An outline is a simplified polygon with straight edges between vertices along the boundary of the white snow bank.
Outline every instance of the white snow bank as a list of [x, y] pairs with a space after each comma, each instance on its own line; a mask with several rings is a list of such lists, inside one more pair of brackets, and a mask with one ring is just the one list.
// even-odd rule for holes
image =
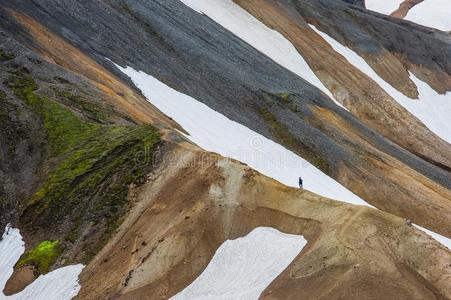
[[397, 9], [398, 9], [400, 5], [404, 0], [367, 0], [365, 1], [366, 7], [367, 9], [384, 14], [389, 15]]
[[406, 19], [422, 25], [434, 28], [445, 31], [451, 31], [451, 0], [425, 0], [418, 4], [411, 9], [407, 14], [405, 18]]
[[286, 234], [280, 232], [274, 229], [265, 227], [260, 227], [255, 229], [246, 236], [235, 240], [229, 240], [223, 243], [201, 275], [180, 293], [170, 299], [175, 300], [186, 300], [193, 299], [200, 300], [241, 299], [245, 300], [258, 299], [263, 290], [284, 270], [301, 251], [307, 243], [303, 236]]
[[0, 299], [11, 300], [15, 299], [52, 300], [60, 300], [71, 299], [76, 296], [81, 288], [78, 281], [78, 277], [84, 266], [80, 264], [68, 266], [55, 270], [45, 275], [40, 276], [20, 293], [10, 296], [6, 296], [2, 293], [7, 281], [13, 273], [15, 263], [19, 260], [20, 256], [24, 253], [25, 249], [23, 240], [19, 230], [14, 228], [7, 226], [3, 235], [3, 238], [0, 242]]
[[431, 231], [425, 228], [419, 226], [415, 224], [413, 224], [416, 228], [424, 232], [429, 235], [440, 243], [446, 247], [450, 250], [451, 250], [451, 239], [434, 232]]
[[180, 0], [186, 5], [198, 12], [206, 15], [225, 28], [267, 56], [280, 65], [296, 74], [318, 88], [331, 98], [338, 105], [344, 108], [333, 96], [317, 77], [304, 59], [298, 52], [294, 46], [284, 36], [278, 32], [269, 28], [238, 5], [231, 0]]
[[9, 226], [7, 226], [0, 242], [0, 300], [2, 297], [2, 292], [8, 280], [13, 273], [14, 270], [13, 267], [25, 250], [25, 245], [18, 229], [12, 228]]
[[444, 95], [440, 95], [427, 84], [419, 79], [414, 75], [410, 73], [411, 80], [416, 84], [419, 94], [418, 99], [412, 99], [406, 96], [397, 90], [379, 76], [363, 58], [349, 48], [341, 44], [325, 33], [320, 31], [315, 26], [309, 25], [313, 29], [325, 39], [333, 48], [353, 65], [376, 82], [382, 88], [396, 101], [421, 121], [433, 132], [447, 142], [451, 144], [451, 92], [448, 92]]
[[278, 144], [215, 111], [204, 104], [187, 95], [180, 93], [149, 75], [141, 71], [137, 71], [130, 67], [123, 68], [117, 65], [120, 70], [130, 77], [134, 84], [141, 90], [148, 100], [165, 114], [172, 118], [186, 130], [189, 134], [188, 138], [205, 150], [218, 153], [225, 157], [230, 157], [247, 164], [254, 169], [287, 185], [298, 188], [298, 177], [302, 177], [304, 181], [304, 188], [323, 196], [359, 205], [368, 205], [367, 203], [330, 177], [302, 158]]

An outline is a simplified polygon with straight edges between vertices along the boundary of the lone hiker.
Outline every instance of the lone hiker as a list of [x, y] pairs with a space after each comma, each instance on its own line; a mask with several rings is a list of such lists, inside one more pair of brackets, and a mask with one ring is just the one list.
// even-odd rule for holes
[[301, 177], [299, 177], [299, 186], [302, 190], [303, 188], [303, 181]]

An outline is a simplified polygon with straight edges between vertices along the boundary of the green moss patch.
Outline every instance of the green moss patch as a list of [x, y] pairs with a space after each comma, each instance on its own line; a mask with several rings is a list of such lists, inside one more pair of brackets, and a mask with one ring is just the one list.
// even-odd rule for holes
[[279, 96], [283, 103], [288, 104], [290, 104], [290, 94], [288, 93], [280, 93], [276, 95]]
[[294, 136], [285, 125], [278, 121], [276, 117], [266, 108], [258, 108], [258, 112], [265, 122], [271, 133], [278, 143], [297, 153], [299, 155], [317, 167], [325, 173], [329, 175], [330, 167], [329, 162], [308, 145], [304, 143], [299, 139]]
[[[67, 90], [54, 89], [56, 96], [63, 99], [68, 100], [71, 106], [72, 107], [77, 109], [85, 115], [89, 120], [99, 123], [107, 123], [111, 121], [109, 114], [104, 110], [106, 109], [96, 102], [89, 101], [80, 95]], [[113, 113], [113, 111], [110, 107], [110, 113]]]
[[149, 126], [112, 126], [98, 128], [97, 132], [81, 144], [76, 146], [60, 164], [51, 172], [47, 181], [33, 196], [31, 204], [36, 214], [44, 213], [48, 209], [52, 216], [68, 214], [84, 198], [102, 192], [102, 198], [95, 206], [91, 207], [91, 213], [101, 210], [107, 206], [111, 209], [116, 210], [115, 206], [121, 206], [127, 195], [127, 185], [139, 180], [144, 174], [144, 170], [151, 161], [144, 161], [143, 165], [138, 159], [141, 153], [152, 152], [160, 136]]
[[49, 272], [50, 268], [58, 258], [62, 252], [62, 248], [59, 241], [52, 241], [43, 241], [33, 249], [28, 251], [22, 255], [16, 265], [16, 269], [26, 265], [30, 265], [35, 266], [37, 270], [40, 274], [44, 274]]
[[82, 140], [89, 138], [98, 128], [92, 124], [83, 122], [71, 111], [63, 107], [59, 104], [45, 97], [36, 94], [37, 86], [27, 69], [23, 68], [14, 72], [5, 83], [15, 94], [18, 97], [31, 107], [33, 111], [41, 117], [44, 127], [46, 130], [51, 151], [51, 155], [59, 155], [71, 148]]

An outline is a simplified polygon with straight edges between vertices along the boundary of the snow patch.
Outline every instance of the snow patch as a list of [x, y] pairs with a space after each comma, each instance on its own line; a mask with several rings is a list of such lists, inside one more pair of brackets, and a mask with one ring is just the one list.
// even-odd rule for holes
[[193, 299], [200, 300], [241, 299], [246, 300], [257, 299], [264, 290], [293, 260], [302, 250], [307, 242], [302, 236], [286, 234], [272, 228], [260, 227], [255, 229], [246, 236], [238, 239], [225, 241], [218, 249], [207, 267], [200, 276], [181, 292], [170, 299], [175, 300], [186, 300]]
[[434, 28], [445, 31], [451, 31], [451, 0], [425, 0], [412, 8], [406, 15], [405, 19], [422, 25]]
[[424, 232], [440, 243], [446, 247], [450, 250], [451, 250], [451, 239], [434, 232], [427, 229], [419, 226], [415, 224], [413, 224], [416, 228]]
[[325, 87], [293, 45], [283, 35], [276, 31], [269, 28], [238, 5], [231, 0], [181, 0], [183, 3], [199, 13], [206, 15], [223, 27], [228, 30], [253, 47], [264, 54], [283, 67], [291, 71], [318, 88], [332, 99], [338, 105], [343, 108], [342, 104], [335, 100], [330, 91]]
[[142, 71], [137, 71], [130, 67], [124, 68], [116, 65], [120, 70], [130, 77], [134, 84], [139, 88], [149, 101], [165, 114], [172, 118], [186, 130], [189, 134], [188, 138], [196, 144], [205, 150], [218, 153], [225, 157], [233, 158], [247, 164], [255, 170], [291, 187], [298, 187], [298, 179], [300, 175], [304, 180], [304, 188], [320, 195], [358, 205], [370, 205], [330, 177], [325, 174], [307, 161], [276, 143], [240, 124], [231, 120], [188, 95], [182, 94]]
[[15, 264], [26, 249], [19, 230], [11, 227], [7, 226], [0, 242], [0, 299], [11, 300], [17, 299], [50, 300], [62, 300], [71, 299], [76, 296], [81, 288], [78, 281], [78, 277], [84, 266], [80, 264], [63, 267], [53, 271], [45, 275], [40, 276], [20, 293], [10, 296], [5, 296], [2, 292], [8, 280], [13, 273]]
[[439, 94], [426, 83], [417, 78], [414, 74], [409, 73], [412, 81], [416, 84], [419, 94], [418, 99], [412, 99], [406, 96], [397, 90], [379, 76], [363, 58], [349, 48], [343, 45], [325, 33], [319, 30], [315, 26], [310, 25], [312, 29], [322, 36], [333, 48], [337, 52], [343, 56], [346, 60], [372, 79], [396, 101], [418, 119], [433, 132], [447, 142], [451, 144], [451, 91], [443, 95]]
[[400, 5], [405, 0], [366, 0], [365, 3], [367, 9], [384, 14], [389, 15], [393, 12], [398, 9]]

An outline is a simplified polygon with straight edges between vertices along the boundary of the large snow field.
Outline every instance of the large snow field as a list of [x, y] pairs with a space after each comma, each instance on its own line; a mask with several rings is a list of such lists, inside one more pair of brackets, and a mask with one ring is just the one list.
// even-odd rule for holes
[[37, 300], [69, 300], [76, 296], [81, 288], [78, 281], [78, 277], [84, 266], [80, 264], [63, 267], [53, 271], [45, 275], [40, 276], [20, 293], [10, 296], [5, 296], [2, 292], [8, 280], [13, 273], [14, 266], [26, 249], [19, 230], [8, 226], [3, 234], [0, 244], [0, 299], [11, 300], [26, 300], [30, 299]]
[[343, 108], [342, 104], [335, 100], [333, 96], [314, 73], [309, 66], [290, 41], [287, 40], [283, 35], [276, 31], [269, 28], [245, 10], [231, 0], [180, 0], [186, 5], [196, 11], [209, 17], [223, 27], [228, 30], [253, 47], [264, 54], [283, 67], [291, 71], [318, 88], [331, 98], [336, 104]]
[[407, 14], [405, 18], [406, 19], [422, 25], [438, 29], [444, 31], [451, 31], [451, 0], [425, 0], [418, 4], [411, 9]]
[[247, 235], [238, 239], [225, 241], [217, 250], [207, 267], [196, 280], [178, 294], [170, 299], [175, 300], [220, 300], [237, 299], [248, 300], [257, 299], [264, 290], [291, 262], [301, 251], [307, 242], [302, 236], [285, 234], [271, 228], [263, 227], [258, 227]]
[[389, 15], [397, 9], [398, 9], [400, 5], [405, 0], [365, 0], [365, 4], [367, 9], [384, 14]]
[[247, 164], [254, 169], [291, 187], [298, 187], [298, 178], [302, 177], [304, 181], [304, 188], [323, 196], [359, 205], [368, 205], [365, 201], [325, 174], [307, 161], [276, 143], [240, 124], [231, 120], [202, 103], [191, 97], [175, 90], [161, 82], [152, 76], [141, 71], [137, 71], [130, 67], [121, 67], [116, 65], [120, 70], [130, 77], [134, 84], [141, 90], [148, 100], [165, 114], [172, 118], [186, 130], [189, 134], [188, 138], [205, 150], [218, 153], [225, 157], [233, 158]]
[[378, 75], [364, 59], [351, 49], [343, 45], [325, 33], [319, 30], [315, 26], [310, 25], [312, 29], [322, 36], [333, 48], [337, 52], [343, 56], [346, 60], [372, 79], [396, 101], [417, 118], [434, 133], [441, 138], [451, 144], [451, 91], [443, 95], [437, 93], [426, 83], [417, 78], [414, 74], [410, 73], [411, 80], [416, 84], [419, 94], [418, 99], [411, 99], [400, 92], [393, 87]]

